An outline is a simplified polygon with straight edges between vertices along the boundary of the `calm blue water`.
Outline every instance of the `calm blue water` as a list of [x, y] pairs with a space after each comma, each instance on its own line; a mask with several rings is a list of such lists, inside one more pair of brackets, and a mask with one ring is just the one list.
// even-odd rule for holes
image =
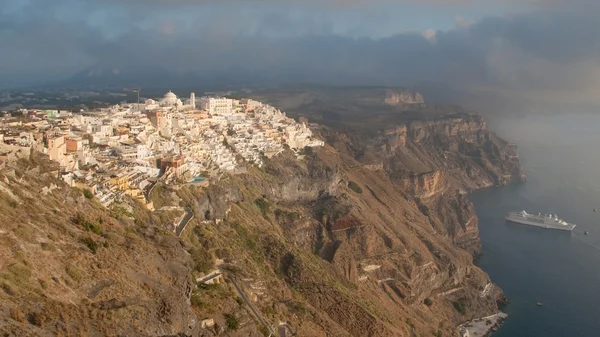
[[[600, 336], [600, 117], [588, 116], [530, 117], [523, 120], [507, 120], [492, 123], [492, 128], [505, 138], [519, 145], [522, 165], [528, 177], [527, 183], [500, 189], [491, 189], [472, 195], [480, 221], [480, 229], [484, 253], [478, 263], [504, 291], [511, 303], [504, 309], [510, 317], [494, 337], [551, 337]], [[522, 208], [534, 212], [551, 212], [579, 226], [570, 234], [509, 224], [503, 220], [506, 213]], [[536, 305], [537, 301], [545, 303], [541, 308]], [[584, 236], [583, 231], [589, 231], [590, 235]], [[597, 207], [599, 212], [592, 212]]]

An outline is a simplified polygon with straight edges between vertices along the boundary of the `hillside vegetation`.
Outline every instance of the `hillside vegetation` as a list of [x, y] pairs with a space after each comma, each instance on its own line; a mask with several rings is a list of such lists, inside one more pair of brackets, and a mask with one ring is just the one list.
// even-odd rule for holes
[[[150, 197], [157, 211], [151, 212], [139, 201], [124, 199], [106, 209], [84, 191], [69, 187], [55, 177], [41, 157], [35, 154], [8, 164], [0, 173], [0, 331], [15, 335], [84, 336], [132, 335], [139, 336], [263, 336], [288, 326], [301, 336], [452, 336], [459, 323], [496, 312], [503, 297], [484, 272], [474, 265], [471, 253], [478, 250], [477, 217], [462, 191], [510, 181], [519, 175], [518, 160], [507, 154], [506, 143], [485, 129], [485, 124], [455, 117], [378, 133], [376, 137], [323, 129], [322, 134], [330, 144], [306, 154], [301, 161], [288, 151], [242, 175], [226, 175], [210, 187], [158, 185]], [[194, 216], [178, 238], [172, 227], [183, 213], [177, 209], [191, 211]], [[199, 279], [221, 272], [224, 281], [205, 285]], [[439, 141], [449, 147], [439, 149]]]

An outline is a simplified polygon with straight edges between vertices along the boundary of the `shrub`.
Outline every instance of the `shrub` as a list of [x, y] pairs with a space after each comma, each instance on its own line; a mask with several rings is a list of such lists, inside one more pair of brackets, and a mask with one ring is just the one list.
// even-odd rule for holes
[[[115, 204], [113, 204], [111, 208], [111, 210], [113, 214], [114, 217], [122, 217], [120, 216], [129, 217], [133, 217], [133, 214], [126, 209], [125, 207]], [[154, 203], [155, 207], [159, 208], [157, 205], [157, 203]], [[162, 208], [162, 206], [164, 204], [160, 204]]]
[[428, 306], [430, 306], [434, 303], [433, 302], [430, 298], [426, 298], [424, 301], [424, 304]]
[[41, 313], [33, 312], [35, 313], [30, 314], [29, 318], [28, 319], [31, 324], [41, 327], [47, 319], [45, 315]]
[[94, 234], [100, 235], [103, 233], [102, 229], [99, 225], [92, 223], [85, 218], [82, 214], [78, 212], [75, 216], [71, 219], [74, 224], [80, 227], [86, 231], [96, 233]]
[[356, 193], [361, 194], [363, 193], [362, 189], [358, 184], [353, 181], [349, 181], [348, 186], [350, 189]]
[[76, 282], [77, 282], [81, 281], [82, 277], [81, 271], [76, 266], [72, 264], [68, 264], [65, 269], [65, 270], [68, 276]]
[[289, 212], [285, 210], [280, 209], [276, 209], [274, 212], [275, 216], [283, 218], [286, 218], [291, 221], [295, 221], [299, 219], [300, 217], [300, 213], [296, 212]]
[[81, 241], [88, 247], [93, 254], [96, 254], [98, 247], [98, 245], [92, 238], [88, 237], [84, 237]]
[[274, 214], [276, 218], [277, 221], [281, 224], [286, 226], [290, 226], [294, 224], [300, 217], [300, 213], [296, 212], [290, 212], [283, 210], [279, 209], [275, 209]]
[[15, 263], [8, 266], [8, 268], [9, 272], [14, 275], [14, 279], [20, 283], [20, 282], [24, 282], [28, 281], [31, 275], [31, 271], [25, 266], [19, 263]]
[[77, 212], [71, 219], [71, 220], [75, 225], [84, 227], [83, 226], [86, 221], [84, 217], [81, 213]]
[[314, 152], [312, 147], [309, 146], [305, 146], [303, 150], [303, 154], [307, 156], [312, 156]]
[[100, 235], [103, 233], [102, 228], [98, 225], [88, 222], [86, 222], [84, 228], [88, 231], [90, 231], [98, 235]]
[[224, 314], [225, 320], [225, 321], [227, 328], [234, 331], [238, 329], [239, 327], [239, 322], [235, 315], [231, 314]]
[[195, 264], [194, 267], [196, 271], [204, 273], [208, 272], [214, 265], [214, 262], [211, 254], [204, 249], [199, 247], [191, 249], [190, 254]]
[[84, 189], [83, 192], [83, 194], [86, 199], [90, 199], [90, 200], [94, 198], [94, 196], [92, 192], [88, 189]]
[[42, 242], [41, 244], [40, 242], [40, 247], [45, 251], [56, 251], [56, 250], [55, 246], [51, 244], [46, 242]]
[[264, 314], [268, 316], [274, 316], [276, 313], [275, 309], [271, 306], [269, 306], [264, 309]]
[[257, 236], [249, 231], [238, 223], [233, 223], [231, 226], [236, 232], [238, 236], [241, 241], [241, 244], [245, 247], [245, 251], [249, 254], [254, 261], [261, 265], [264, 264], [264, 259], [263, 250], [261, 246], [260, 242]]
[[296, 314], [304, 316], [305, 315], [309, 312], [306, 306], [301, 302], [296, 301], [292, 301], [287, 305], [290, 310]]
[[459, 301], [454, 301], [456, 302], [452, 302], [453, 305], [456, 311], [462, 315], [466, 314], [465, 313], [465, 310], [463, 302]]
[[259, 207], [264, 218], [267, 218], [270, 210], [270, 207], [268, 201], [264, 198], [260, 198], [255, 200], [255, 204]]

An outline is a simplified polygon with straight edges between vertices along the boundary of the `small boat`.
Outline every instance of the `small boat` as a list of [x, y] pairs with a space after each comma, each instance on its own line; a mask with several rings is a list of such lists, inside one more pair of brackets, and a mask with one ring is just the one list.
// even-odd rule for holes
[[536, 302], [537, 306], [543, 306], [543, 303], [541, 302], [537, 302], [537, 304]]
[[589, 235], [589, 233], [590, 232], [586, 231], [585, 230], [584, 235]]
[[594, 208], [593, 211], [596, 212], [597, 212], [597, 208]]

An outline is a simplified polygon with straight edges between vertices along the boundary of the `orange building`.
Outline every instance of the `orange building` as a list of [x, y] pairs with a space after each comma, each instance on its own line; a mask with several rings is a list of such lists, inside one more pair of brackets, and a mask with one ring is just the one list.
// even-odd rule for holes
[[80, 138], [68, 138], [65, 140], [67, 152], [68, 151], [71, 152], [75, 152], [81, 149], [82, 149], [82, 139]]

